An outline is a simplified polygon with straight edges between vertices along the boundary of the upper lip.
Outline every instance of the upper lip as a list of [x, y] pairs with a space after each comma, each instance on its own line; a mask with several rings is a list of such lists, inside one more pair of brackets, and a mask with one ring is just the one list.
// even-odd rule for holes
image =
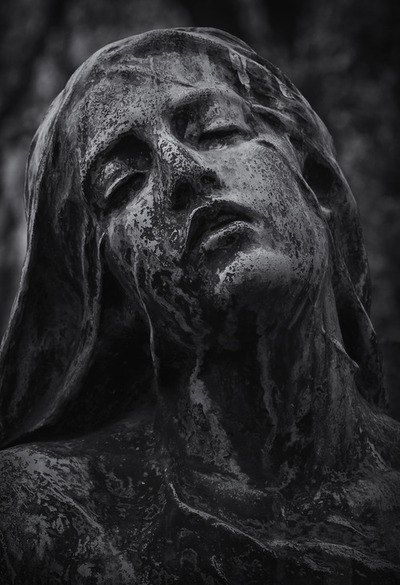
[[249, 210], [236, 202], [219, 200], [195, 209], [190, 216], [184, 247], [184, 256], [186, 256], [199, 244], [205, 235], [214, 231], [220, 227], [236, 221], [244, 221], [250, 223], [255, 219]]

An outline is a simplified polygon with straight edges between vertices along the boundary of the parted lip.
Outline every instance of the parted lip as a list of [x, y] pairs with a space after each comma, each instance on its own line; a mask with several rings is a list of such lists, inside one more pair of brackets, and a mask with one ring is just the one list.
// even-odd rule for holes
[[218, 200], [198, 208], [193, 211], [190, 217], [188, 226], [183, 255], [187, 257], [208, 235], [233, 222], [242, 221], [249, 223], [253, 223], [255, 219], [254, 214], [247, 208], [242, 205], [235, 202], [223, 200]]

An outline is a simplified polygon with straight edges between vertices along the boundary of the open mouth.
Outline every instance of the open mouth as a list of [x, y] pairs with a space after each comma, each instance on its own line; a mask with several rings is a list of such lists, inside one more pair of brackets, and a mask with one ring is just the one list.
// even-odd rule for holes
[[241, 205], [234, 202], [220, 201], [215, 201], [210, 204], [196, 209], [191, 215], [184, 248], [184, 256], [186, 257], [192, 252], [200, 247], [207, 239], [224, 230], [233, 228], [233, 224], [250, 226], [254, 221], [250, 211]]

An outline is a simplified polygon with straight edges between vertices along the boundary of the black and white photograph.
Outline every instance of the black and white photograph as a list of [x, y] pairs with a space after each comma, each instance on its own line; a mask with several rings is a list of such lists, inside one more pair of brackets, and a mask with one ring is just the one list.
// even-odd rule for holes
[[0, 14], [0, 585], [400, 585], [400, 2], [390, 0], [2, 0]]

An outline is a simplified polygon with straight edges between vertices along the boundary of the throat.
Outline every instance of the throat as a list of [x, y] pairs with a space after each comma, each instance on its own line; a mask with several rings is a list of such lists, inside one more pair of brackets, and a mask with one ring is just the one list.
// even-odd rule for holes
[[[246, 341], [230, 348], [225, 345], [201, 344], [191, 356], [159, 360], [158, 383], [159, 400], [157, 426], [168, 458], [178, 473], [220, 477], [222, 482], [230, 480], [257, 490], [278, 489], [309, 482], [311, 477], [320, 475], [327, 469], [339, 469], [346, 465], [346, 454], [352, 441], [356, 422], [351, 397], [354, 390], [353, 364], [337, 343], [332, 342], [320, 323], [310, 318], [289, 335], [269, 336], [256, 323], [252, 335], [235, 337]], [[346, 425], [341, 424], [344, 417], [347, 421]]]

